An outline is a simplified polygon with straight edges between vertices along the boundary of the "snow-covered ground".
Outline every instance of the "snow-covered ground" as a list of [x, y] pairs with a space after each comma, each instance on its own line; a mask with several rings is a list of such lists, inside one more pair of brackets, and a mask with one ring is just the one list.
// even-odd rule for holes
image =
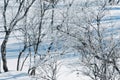
[[[26, 63], [25, 66], [23, 70], [24, 71], [16, 71], [16, 64], [17, 58], [13, 59], [8, 59], [8, 65], [10, 69], [10, 71], [6, 73], [1, 73], [0, 76], [0, 80], [35, 80], [35, 78], [30, 76], [30, 75], [27, 74], [27, 70], [28, 66]], [[58, 80], [90, 80], [90, 78], [82, 74], [82, 72], [80, 73], [81, 72], [77, 73], [79, 72], [73, 72], [72, 69], [73, 68], [67, 67], [67, 63], [72, 62], [72, 60], [66, 59], [62, 60], [63, 63], [62, 66], [61, 66], [59, 71], [61, 71], [59, 73]], [[39, 80], [38, 78], [37, 80]]]
[[[28, 75], [27, 72], [28, 66], [26, 62], [24, 69], [24, 70], [20, 72], [16, 71], [17, 59], [17, 55], [19, 54], [15, 52], [18, 52], [16, 51], [18, 47], [20, 48], [22, 45], [17, 46], [19, 45], [17, 43], [20, 43], [18, 42], [16, 43], [16, 41], [15, 38], [10, 38], [7, 48], [8, 50], [8, 55], [7, 53], [8, 61], [7, 59], [8, 63], [8, 66], [10, 70], [9, 72], [5, 73], [4, 74], [2, 69], [2, 73], [0, 75], [0, 80], [33, 80], [33, 78]], [[72, 72], [71, 68], [67, 67], [66, 63], [63, 63], [63, 64], [60, 69], [60, 77], [59, 75], [58, 80], [90, 80], [90, 78], [81, 73], [77, 74], [77, 72]], [[119, 23], [120, 17], [119, 13], [120, 15], [120, 6], [115, 6], [109, 9], [111, 10], [109, 13], [109, 17], [104, 20], [108, 20], [106, 21], [110, 20], [114, 21], [117, 26]], [[112, 31], [115, 32], [117, 31], [117, 33], [120, 32], [120, 27], [118, 26], [114, 27], [116, 28], [112, 28]], [[64, 59], [64, 62], [69, 62], [68, 60]], [[2, 39], [0, 36], [0, 45], [2, 40]], [[111, 30], [110, 28], [108, 31], [108, 34]]]
[[[30, 77], [27, 73], [23, 72], [13, 71], [9, 71], [11, 72], [8, 72], [0, 74], [0, 80], [36, 80], [34, 78]], [[89, 80], [89, 78], [83, 75], [78, 75], [77, 77], [76, 73], [70, 73], [68, 68], [65, 67], [65, 66], [61, 68], [63, 68], [63, 70], [62, 75], [57, 79], [60, 80]], [[68, 72], [69, 72], [69, 73], [68, 74]]]
[[9, 72], [8, 72], [0, 74], [0, 80], [31, 80], [33, 78], [30, 78], [28, 74], [23, 72], [11, 71]]

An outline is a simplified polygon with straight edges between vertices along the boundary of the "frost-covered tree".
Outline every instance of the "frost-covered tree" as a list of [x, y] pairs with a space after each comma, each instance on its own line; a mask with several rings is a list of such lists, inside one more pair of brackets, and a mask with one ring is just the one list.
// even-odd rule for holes
[[[17, 3], [16, 4], [16, 0], [10, 1], [12, 0], [3, 0], [3, 4], [4, 2], [2, 10], [3, 12], [2, 11], [3, 20], [2, 18], [3, 22], [3, 27], [5, 34], [4, 35], [4, 39], [1, 46], [1, 52], [3, 64], [3, 68], [6, 73], [8, 70], [6, 56], [6, 47], [9, 37], [12, 32], [12, 30], [13, 32], [16, 26], [26, 15], [30, 8], [33, 4], [35, 1], [36, 0], [31, 0], [29, 1], [25, 0], [21, 0], [21, 2]], [[11, 10], [10, 9], [10, 5], [11, 7], [15, 7], [17, 8], [12, 11], [14, 11], [14, 15], [13, 15]], [[29, 3], [28, 6], [26, 6], [25, 10], [23, 7], [25, 3]]]
[[[108, 32], [108, 30], [113, 28], [115, 25], [112, 24], [112, 22], [108, 22], [107, 25], [105, 20], [109, 15], [109, 11], [106, 9], [108, 5], [107, 3], [108, 3], [107, 1], [103, 0], [98, 1], [98, 0], [91, 1], [84, 1], [78, 6], [71, 11], [75, 12], [75, 16], [72, 12], [72, 16], [69, 12], [70, 19], [68, 16], [67, 22], [67, 26], [64, 24], [66, 26], [58, 27], [58, 29], [61, 33], [62, 32], [68, 41], [67, 40], [67, 45], [70, 47], [74, 48], [76, 51], [77, 49], [80, 54], [80, 63], [84, 65], [85, 70], [83, 71], [85, 75], [89, 76], [93, 80], [117, 80], [120, 78], [119, 75], [120, 70], [118, 64], [119, 66], [119, 51], [120, 43], [119, 38], [116, 38], [117, 35], [113, 34], [114, 31]], [[72, 18], [71, 20], [71, 16]]]
[[[76, 45], [75, 43], [74, 48], [78, 50], [78, 51], [81, 55], [80, 60], [81, 58], [81, 63], [86, 67], [84, 71], [84, 75], [85, 74], [91, 77], [92, 80], [118, 80], [120, 77], [119, 78], [120, 73], [119, 66], [118, 67], [119, 62], [118, 62], [120, 58], [118, 57], [120, 56], [119, 53], [120, 41], [119, 43], [118, 37], [116, 40], [115, 36], [118, 36], [113, 34], [114, 31], [108, 32], [108, 30], [113, 28], [115, 26], [110, 22], [106, 24], [104, 21], [106, 17], [107, 18], [106, 16], [108, 16], [108, 10], [104, 9], [107, 7], [107, 2], [103, 0], [102, 2], [100, 1], [95, 0], [94, 4], [93, 2], [94, 8], [90, 6], [91, 4], [91, 2], [86, 2], [85, 6], [83, 6], [82, 10], [83, 14], [79, 13], [84, 17], [82, 17], [83, 19], [82, 21], [80, 16], [80, 22], [83, 21], [83, 23], [82, 24], [78, 23], [77, 24], [80, 28], [81, 32], [78, 32], [82, 34], [75, 34], [76, 36], [78, 35], [81, 37], [77, 37], [75, 38], [80, 38], [79, 41], [76, 41]], [[108, 34], [110, 35], [107, 35]]]
[[[32, 62], [34, 62], [34, 63], [30, 63], [31, 65], [29, 68], [29, 74], [34, 75], [35, 75], [36, 69], [39, 67], [37, 59], [39, 60], [39, 62], [42, 62], [41, 58], [40, 60], [37, 58], [39, 57], [45, 58], [41, 56], [43, 56], [43, 55], [48, 57], [49, 49], [50, 49], [49, 46], [45, 46], [48, 47], [48, 49], [47, 53], [46, 52], [46, 50], [42, 52], [40, 50], [43, 45], [49, 45], [50, 43], [50, 46], [55, 47], [51, 44], [55, 43], [55, 42], [57, 38], [57, 36], [61, 36], [56, 34], [58, 34], [56, 28], [57, 25], [62, 23], [62, 18], [59, 17], [54, 14], [61, 14], [57, 11], [59, 10], [57, 7], [57, 2], [59, 1], [52, 3], [46, 3], [46, 1], [36, 1], [35, 5], [37, 5], [31, 9], [31, 11], [29, 11], [26, 17], [27, 18], [23, 18], [26, 20], [23, 20], [23, 24], [24, 26], [21, 31], [22, 31], [23, 36], [24, 34], [23, 40], [24, 46], [21, 52], [19, 53], [17, 65], [17, 70], [22, 70], [24, 64], [26, 59], [27, 58], [31, 56]], [[29, 49], [32, 49], [33, 51], [29, 53], [28, 54], [25, 58], [22, 64], [20, 64], [20, 59], [22, 55], [22, 54], [26, 53], [25, 51]], [[61, 23], [58, 23], [58, 18], [60, 22], [60, 18], [61, 19]], [[39, 65], [43, 64], [45, 63], [42, 63]], [[60, 41], [60, 39], [57, 40]], [[49, 58], [51, 57], [50, 55]], [[57, 43], [59, 43], [58, 41]], [[32, 53], [32, 57], [31, 55]], [[31, 62], [31, 60], [29, 61]], [[32, 15], [31, 13], [32, 12]]]

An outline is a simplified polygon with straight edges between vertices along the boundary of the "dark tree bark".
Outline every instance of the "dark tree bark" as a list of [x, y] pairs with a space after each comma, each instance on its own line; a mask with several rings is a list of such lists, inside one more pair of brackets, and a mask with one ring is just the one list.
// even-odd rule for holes
[[3, 20], [4, 26], [3, 27], [5, 32], [5, 36], [1, 46], [1, 53], [3, 64], [3, 70], [6, 72], [8, 72], [7, 62], [6, 57], [6, 47], [10, 34], [14, 29], [14, 28], [18, 22], [24, 18], [27, 14], [30, 8], [36, 0], [31, 0], [31, 2], [26, 8], [22, 16], [20, 17], [18, 19], [18, 15], [19, 17], [21, 13], [21, 10], [25, 9], [22, 7], [24, 4], [25, 0], [22, 0], [19, 5], [18, 7], [17, 14], [16, 12], [15, 16], [11, 21], [9, 25], [7, 23], [7, 16], [6, 18], [7, 13], [6, 15], [7, 8], [9, 4], [9, 1], [11, 0], [4, 0], [3, 14]]
[[111, 1], [113, 0], [109, 0], [109, 4]]
[[17, 63], [17, 71], [19, 71], [19, 66], [22, 53], [27, 49], [27, 46], [25, 45], [22, 51], [19, 53]]
[[10, 33], [8, 32], [6, 32], [6, 34], [1, 46], [1, 53], [3, 64], [3, 70], [6, 72], [8, 72], [7, 62], [6, 57], [6, 44], [7, 44]]
[[120, 0], [118, 0], [117, 3], [118, 5], [120, 1]]

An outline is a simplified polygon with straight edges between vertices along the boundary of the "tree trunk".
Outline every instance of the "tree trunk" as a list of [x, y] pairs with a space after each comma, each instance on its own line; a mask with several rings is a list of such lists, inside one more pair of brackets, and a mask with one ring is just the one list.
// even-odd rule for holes
[[6, 32], [6, 34], [1, 46], [1, 53], [3, 64], [3, 68], [4, 72], [8, 72], [7, 62], [6, 55], [6, 45], [8, 41], [9, 35], [11, 33]]
[[27, 46], [25, 45], [22, 51], [19, 53], [17, 63], [17, 71], [19, 71], [19, 66], [22, 53], [26, 50]]
[[18, 56], [17, 65], [17, 71], [19, 71], [19, 68], [20, 60], [22, 53], [21, 51]]

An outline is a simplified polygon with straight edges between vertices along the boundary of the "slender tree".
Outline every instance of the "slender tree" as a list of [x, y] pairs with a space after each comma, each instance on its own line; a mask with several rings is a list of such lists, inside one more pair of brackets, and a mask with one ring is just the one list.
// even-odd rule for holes
[[8, 22], [8, 18], [9, 16], [7, 14], [9, 5], [10, 6], [12, 6], [8, 3], [10, 3], [10, 0], [4, 0], [3, 14], [3, 18], [4, 26], [3, 25], [5, 33], [4, 39], [1, 46], [1, 52], [3, 64], [3, 68], [6, 73], [8, 70], [7, 62], [6, 55], [6, 47], [8, 40], [10, 36], [10, 35], [15, 28], [16, 24], [25, 17], [30, 8], [33, 4], [35, 1], [36, 0], [33, 0], [29, 1], [29, 5], [26, 7], [25, 11], [23, 11], [23, 7], [25, 2], [27, 1], [23, 0], [18, 3], [18, 6], [16, 10], [14, 10], [18, 12], [16, 14], [15, 12], [14, 18], [13, 16], [12, 20], [10, 20], [9, 24]]

